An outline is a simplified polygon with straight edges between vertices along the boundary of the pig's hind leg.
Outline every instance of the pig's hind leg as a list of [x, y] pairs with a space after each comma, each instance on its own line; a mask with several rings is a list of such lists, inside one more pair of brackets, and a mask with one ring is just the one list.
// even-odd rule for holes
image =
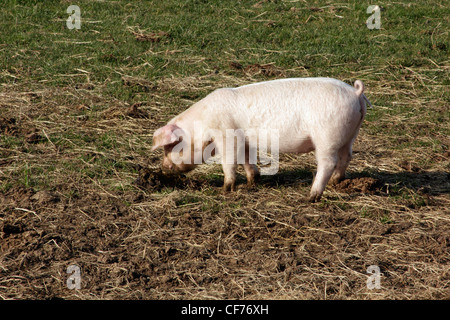
[[352, 158], [352, 146], [358, 134], [362, 121], [364, 117], [364, 113], [362, 113], [360, 121], [355, 130], [353, 134], [349, 139], [347, 143], [346, 143], [339, 149], [338, 154], [338, 162], [336, 167], [332, 175], [331, 180], [331, 184], [336, 184], [345, 179], [345, 173], [347, 169]]
[[316, 149], [317, 171], [311, 190], [309, 200], [310, 202], [314, 202], [319, 201], [321, 197], [326, 186], [337, 165], [338, 161], [338, 154], [337, 150], [331, 149], [327, 149], [323, 150], [319, 149]]
[[330, 180], [331, 184], [336, 184], [345, 179], [345, 173], [352, 158], [352, 144], [353, 140], [351, 142], [343, 146], [338, 152], [338, 161], [335, 169], [332, 175]]

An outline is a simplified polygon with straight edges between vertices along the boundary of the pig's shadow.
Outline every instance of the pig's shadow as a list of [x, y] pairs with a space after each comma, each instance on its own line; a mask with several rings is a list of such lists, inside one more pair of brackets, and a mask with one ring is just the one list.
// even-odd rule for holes
[[[406, 189], [426, 195], [431, 195], [450, 194], [450, 172], [436, 171], [432, 172], [422, 171], [415, 172], [411, 171], [391, 172], [372, 170], [347, 172], [346, 179], [335, 186], [327, 186], [327, 188], [334, 188], [339, 191], [350, 193], [359, 192], [390, 196], [399, 195], [405, 192]], [[262, 175], [257, 183], [257, 186], [276, 188], [281, 186], [304, 187], [310, 187], [314, 177], [315, 169], [300, 169], [293, 170], [289, 169], [280, 171], [274, 175]], [[211, 179], [207, 179], [211, 185], [219, 187], [223, 186], [223, 177], [217, 176]], [[237, 180], [237, 185], [239, 189], [245, 187], [246, 181], [245, 175], [238, 175]]]
[[436, 171], [431, 172], [423, 171], [419, 171], [415, 172], [411, 171], [391, 172], [372, 170], [368, 171], [349, 173], [349, 178], [368, 177], [376, 179], [380, 182], [380, 192], [388, 195], [402, 194], [407, 189], [424, 194], [433, 195], [450, 194], [450, 172]]

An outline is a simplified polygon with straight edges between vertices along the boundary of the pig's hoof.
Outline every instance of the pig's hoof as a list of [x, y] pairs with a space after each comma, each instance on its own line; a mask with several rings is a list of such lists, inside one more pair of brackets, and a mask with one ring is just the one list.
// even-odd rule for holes
[[256, 188], [257, 183], [259, 179], [259, 175], [257, 176], [251, 177], [251, 178], [247, 180], [247, 187], [250, 189]]
[[339, 176], [335, 175], [337, 176], [332, 176], [330, 180], [330, 184], [334, 186], [338, 184], [346, 178], [343, 176]]
[[257, 170], [252, 173], [253, 174], [247, 175], [247, 188], [250, 189], [256, 189], [256, 185], [257, 183], [260, 179], [260, 174]]
[[247, 189], [251, 190], [255, 190], [257, 189], [257, 185], [256, 185], [255, 181], [249, 181], [251, 182], [247, 182]]
[[312, 203], [319, 201], [322, 195], [317, 193], [311, 193], [310, 197], [309, 197], [308, 201]]
[[234, 182], [232, 183], [228, 183], [224, 184], [223, 189], [223, 193], [226, 193], [230, 191], [235, 191], [235, 184]]

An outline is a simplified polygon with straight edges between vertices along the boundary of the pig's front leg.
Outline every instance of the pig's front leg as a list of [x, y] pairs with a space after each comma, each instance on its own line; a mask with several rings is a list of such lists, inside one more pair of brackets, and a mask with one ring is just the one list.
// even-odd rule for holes
[[231, 191], [235, 191], [236, 173], [237, 164], [227, 164], [224, 160], [222, 163], [222, 167], [224, 174], [224, 183], [223, 190], [224, 192]]
[[245, 163], [243, 166], [246, 173], [247, 181], [247, 186], [248, 188], [252, 188], [255, 187], [256, 183], [259, 179], [260, 178], [260, 174], [258, 169], [256, 165], [252, 164]]
[[251, 188], [255, 187], [256, 182], [259, 180], [260, 176], [259, 170], [255, 164], [251, 164], [250, 160], [251, 158], [251, 152], [254, 156], [257, 152], [255, 148], [251, 148], [248, 144], [245, 147], [245, 162], [243, 165], [246, 174], [247, 180], [247, 188]]
[[236, 174], [236, 170], [237, 166], [236, 161], [235, 152], [232, 151], [232, 156], [227, 159], [226, 139], [223, 139], [222, 143], [216, 144], [217, 152], [221, 155], [221, 159], [222, 169], [224, 173], [224, 180], [223, 191], [226, 192], [231, 191], [235, 191]]
[[[224, 186], [223, 188], [224, 192], [231, 191], [235, 191], [236, 174], [237, 164], [235, 163], [227, 163], [226, 155], [224, 149], [222, 160], [222, 166], [224, 174]], [[255, 164], [250, 163], [250, 149], [248, 145], [245, 145], [245, 162], [243, 166], [246, 173], [247, 181], [247, 185], [250, 189], [255, 186], [255, 182], [259, 179], [260, 175], [258, 168]], [[244, 152], [244, 148], [240, 148], [239, 152], [234, 152], [237, 153]], [[236, 162], [238, 157], [233, 156], [233, 162]], [[252, 149], [253, 153], [257, 151]]]

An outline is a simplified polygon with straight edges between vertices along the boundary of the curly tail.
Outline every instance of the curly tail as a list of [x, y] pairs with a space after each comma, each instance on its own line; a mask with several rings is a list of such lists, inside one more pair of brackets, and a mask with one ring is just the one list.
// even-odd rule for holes
[[362, 93], [363, 95], [364, 89], [364, 85], [361, 80], [356, 80], [354, 84], [354, 86], [356, 90], [356, 94], [359, 96], [361, 96]]
[[367, 97], [363, 94], [365, 88], [363, 82], [359, 80], [356, 80], [354, 84], [356, 91], [355, 93], [361, 98], [362, 98], [368, 103], [371, 108], [373, 108], [372, 104], [370, 102]]

